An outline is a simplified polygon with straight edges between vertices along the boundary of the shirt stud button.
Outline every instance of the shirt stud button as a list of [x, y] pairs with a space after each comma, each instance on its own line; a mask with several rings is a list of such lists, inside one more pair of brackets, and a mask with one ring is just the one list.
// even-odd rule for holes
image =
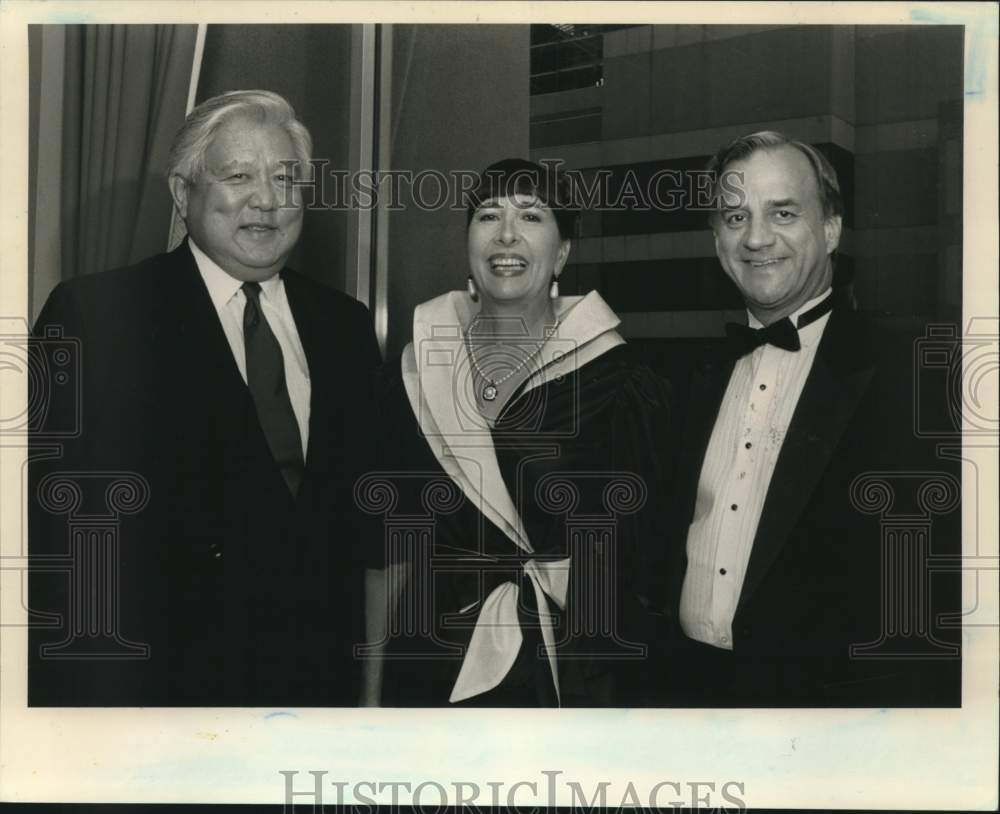
[[725, 568], [721, 568], [720, 567], [719, 572], [721, 575], [726, 575], [727, 571]]

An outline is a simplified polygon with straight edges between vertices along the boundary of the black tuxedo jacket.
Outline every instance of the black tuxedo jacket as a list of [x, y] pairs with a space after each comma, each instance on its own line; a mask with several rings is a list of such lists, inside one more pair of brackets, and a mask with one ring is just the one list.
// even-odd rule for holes
[[[946, 393], [915, 392], [913, 336], [871, 324], [854, 312], [837, 309], [832, 313], [782, 447], [766, 498], [733, 622], [733, 651], [724, 651], [686, 639], [679, 626], [679, 602], [686, 566], [686, 539], [693, 515], [702, 462], [736, 358], [726, 349], [703, 367], [695, 377], [674, 488], [671, 538], [665, 565], [665, 635], [651, 682], [654, 703], [679, 706], [932, 706], [960, 704], [960, 667], [956, 631], [940, 626], [941, 614], [960, 611], [960, 582], [955, 560], [961, 544], [957, 464], [938, 458], [932, 441], [915, 437], [914, 420], [918, 406], [924, 412], [945, 410]], [[936, 502], [920, 490], [923, 482], [943, 483], [949, 499]], [[851, 646], [883, 641], [876, 649], [852, 655]], [[891, 504], [879, 508], [886, 484], [893, 495]], [[909, 558], [910, 572], [898, 557]]]
[[[356, 667], [351, 648], [360, 638], [360, 590], [350, 489], [364, 462], [370, 372], [380, 360], [368, 312], [361, 304], [287, 269], [281, 275], [307, 360], [311, 385], [311, 411], [304, 479], [293, 500], [270, 453], [249, 394], [188, 245], [128, 268], [66, 281], [53, 291], [35, 328], [33, 351], [45, 371], [58, 368], [58, 348], [68, 348], [80, 363], [74, 381], [35, 392], [45, 414], [31, 435], [29, 539], [30, 571], [29, 704], [48, 705], [343, 705], [356, 703]], [[75, 425], [74, 438], [61, 429]]]

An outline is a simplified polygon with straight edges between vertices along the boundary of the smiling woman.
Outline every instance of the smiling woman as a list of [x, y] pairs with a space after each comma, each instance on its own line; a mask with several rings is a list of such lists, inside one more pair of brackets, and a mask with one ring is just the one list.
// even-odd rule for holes
[[[387, 522], [374, 525], [369, 543], [368, 632], [375, 658], [368, 660], [363, 702], [373, 705], [614, 706], [636, 702], [647, 641], [646, 548], [663, 540], [662, 496], [670, 457], [666, 442], [669, 424], [667, 384], [635, 361], [616, 330], [619, 320], [595, 291], [583, 297], [559, 297], [558, 278], [568, 258], [577, 214], [567, 179], [556, 169], [509, 158], [486, 168], [467, 200], [468, 291], [447, 293], [415, 308], [413, 342], [377, 378], [380, 467], [359, 490], [364, 505]], [[401, 517], [424, 517], [423, 532], [411, 537], [398, 524]], [[387, 490], [394, 498], [390, 509], [373, 496]]]
[[474, 282], [483, 297], [483, 311], [489, 313], [529, 309], [536, 303], [545, 306], [547, 301], [544, 295], [558, 278], [569, 254], [570, 240], [560, 234], [553, 214], [545, 202], [532, 195], [516, 194], [511, 197], [492, 199], [481, 204], [474, 213], [468, 227], [468, 248], [470, 269]]
[[[558, 292], [558, 279], [570, 254], [571, 237], [578, 213], [572, 201], [569, 184], [561, 174], [518, 159], [507, 159], [487, 167], [468, 199], [467, 244], [470, 271], [467, 288], [472, 299], [480, 303], [480, 310], [465, 332], [481, 412], [488, 420], [495, 420], [509, 398], [530, 376], [528, 364], [535, 354], [525, 352], [524, 337], [550, 338], [560, 327], [554, 305]], [[542, 342], [535, 344], [536, 353], [542, 350]], [[508, 360], [521, 360], [511, 365]]]

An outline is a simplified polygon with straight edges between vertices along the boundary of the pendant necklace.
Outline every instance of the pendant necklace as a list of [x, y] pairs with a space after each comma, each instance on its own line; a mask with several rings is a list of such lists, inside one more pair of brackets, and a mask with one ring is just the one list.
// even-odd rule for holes
[[491, 402], [496, 399], [498, 392], [498, 387], [518, 372], [540, 353], [546, 341], [555, 334], [561, 321], [557, 318], [553, 326], [545, 329], [546, 337], [531, 353], [526, 356], [514, 367], [501, 377], [493, 378], [487, 375], [478, 364], [471, 339], [472, 332], [480, 319], [478, 313], [467, 330], [465, 336], [469, 355], [472, 366], [484, 383], [481, 393], [483, 400]]

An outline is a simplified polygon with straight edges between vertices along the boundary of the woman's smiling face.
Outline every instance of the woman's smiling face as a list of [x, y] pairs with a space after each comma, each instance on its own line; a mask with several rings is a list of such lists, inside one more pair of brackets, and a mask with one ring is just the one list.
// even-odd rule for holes
[[470, 272], [484, 301], [508, 306], [520, 303], [529, 304], [546, 297], [553, 277], [560, 274], [569, 254], [570, 241], [561, 237], [553, 211], [536, 197], [525, 194], [516, 194], [510, 197], [495, 198], [485, 201], [475, 211], [467, 229], [467, 243]]

